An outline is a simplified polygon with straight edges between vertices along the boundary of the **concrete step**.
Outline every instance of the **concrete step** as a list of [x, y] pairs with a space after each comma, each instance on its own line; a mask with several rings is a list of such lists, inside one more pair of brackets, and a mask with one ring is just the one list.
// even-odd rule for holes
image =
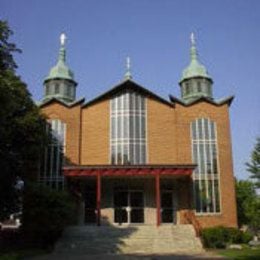
[[170, 225], [163, 225], [159, 227], [143, 225], [139, 226], [120, 227], [112, 226], [103, 226], [99, 227], [91, 226], [82, 226], [70, 227], [65, 230], [61, 239], [57, 242], [55, 250], [56, 253], [61, 253], [82, 255], [87, 254], [104, 254], [108, 253], [119, 254], [155, 254], [162, 253], [166, 254], [180, 252], [188, 252], [199, 253], [203, 251], [200, 240], [195, 235], [194, 227], [190, 225], [180, 225], [176, 226]]

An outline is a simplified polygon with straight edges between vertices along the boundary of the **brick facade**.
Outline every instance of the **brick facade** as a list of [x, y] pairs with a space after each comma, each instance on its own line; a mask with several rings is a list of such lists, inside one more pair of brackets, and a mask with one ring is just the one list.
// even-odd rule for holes
[[[203, 227], [220, 225], [237, 227], [237, 223], [232, 156], [229, 117], [229, 108], [227, 103], [219, 105], [204, 101], [198, 102], [188, 106], [176, 103], [174, 104], [167, 103], [146, 94], [147, 118], [147, 164], [168, 164], [192, 164], [190, 123], [194, 120], [201, 117], [208, 118], [216, 122], [217, 130], [218, 159], [220, 179], [220, 196], [221, 212], [216, 214], [210, 214], [202, 216], [197, 215], [197, 219]], [[42, 113], [46, 115], [48, 119], [59, 119], [67, 124], [66, 137], [66, 155], [69, 164], [82, 165], [110, 165], [110, 96], [86, 105], [78, 104], [72, 107], [66, 106], [59, 102], [54, 101], [42, 107]], [[189, 188], [186, 183], [175, 179], [178, 183], [178, 189], [176, 193], [178, 198], [178, 209], [179, 223], [182, 222], [181, 218], [182, 210], [189, 208], [190, 204], [188, 193]], [[146, 209], [146, 218], [147, 223], [155, 223], [155, 215], [154, 200], [149, 205]], [[113, 214], [110, 206], [104, 206], [101, 212], [103, 217], [108, 219], [112, 222]], [[154, 180], [149, 180], [146, 184], [146, 190], [150, 191], [150, 197], [154, 197], [152, 187], [154, 187]], [[103, 194], [104, 201], [109, 200], [105, 195], [111, 193], [111, 182], [107, 181], [107, 189], [103, 190]]]

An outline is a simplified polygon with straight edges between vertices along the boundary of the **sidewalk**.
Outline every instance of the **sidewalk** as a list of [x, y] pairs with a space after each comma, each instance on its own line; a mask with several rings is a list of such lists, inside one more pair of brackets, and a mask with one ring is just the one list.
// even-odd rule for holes
[[193, 255], [187, 254], [188, 255], [183, 254], [177, 255], [179, 254], [169, 255], [152, 255], [148, 256], [142, 255], [117, 255], [113, 254], [109, 255], [108, 254], [104, 255], [71, 255], [53, 254], [42, 256], [31, 258], [27, 258], [24, 260], [180, 260], [178, 259], [182, 260], [195, 259], [193, 260], [201, 259], [205, 260], [206, 259], [224, 259], [224, 257], [219, 256], [212, 253], [205, 252], [205, 253]]

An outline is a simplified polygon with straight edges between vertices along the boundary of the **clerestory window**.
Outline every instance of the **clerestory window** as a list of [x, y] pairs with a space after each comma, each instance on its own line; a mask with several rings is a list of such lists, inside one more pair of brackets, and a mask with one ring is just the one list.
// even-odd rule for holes
[[111, 164], [146, 164], [146, 102], [145, 97], [135, 92], [127, 91], [119, 94], [112, 98], [110, 103], [111, 109], [110, 115], [111, 127], [110, 145], [111, 157]]

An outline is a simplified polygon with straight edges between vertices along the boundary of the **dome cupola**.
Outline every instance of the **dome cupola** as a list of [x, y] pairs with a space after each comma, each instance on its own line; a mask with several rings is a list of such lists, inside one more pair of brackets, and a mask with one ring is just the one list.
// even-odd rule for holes
[[74, 79], [74, 75], [73, 73], [67, 65], [66, 62], [66, 54], [65, 43], [66, 37], [64, 33], [62, 33], [60, 37], [60, 47], [58, 59], [57, 64], [53, 67], [51, 69], [48, 75], [44, 80], [45, 91], [44, 100], [46, 100], [54, 97], [62, 100], [66, 102], [72, 102], [75, 100], [77, 83]]
[[183, 70], [181, 79], [179, 83], [181, 88], [182, 99], [186, 102], [188, 102], [203, 96], [207, 97], [212, 99], [212, 86], [213, 80], [209, 75], [205, 66], [199, 62], [198, 56], [194, 34], [192, 32], [191, 37], [190, 62], [190, 64]]

